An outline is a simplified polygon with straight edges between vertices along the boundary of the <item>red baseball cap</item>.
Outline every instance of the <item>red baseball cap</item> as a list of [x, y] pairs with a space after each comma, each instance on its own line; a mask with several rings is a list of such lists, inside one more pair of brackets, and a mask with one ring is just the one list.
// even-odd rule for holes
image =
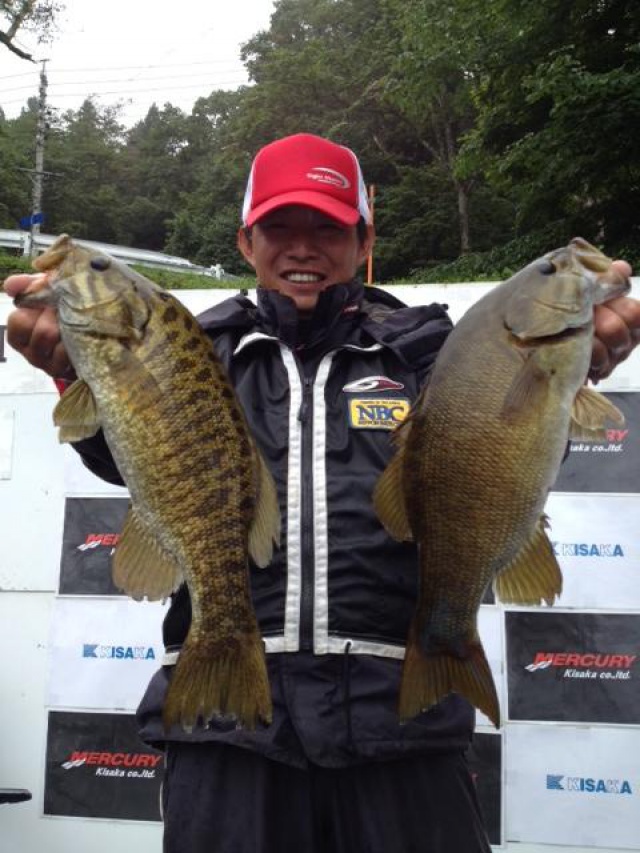
[[300, 205], [316, 209], [345, 225], [355, 225], [361, 216], [369, 224], [371, 217], [363, 177], [356, 155], [349, 149], [323, 138], [310, 134], [301, 133], [277, 140], [260, 149], [253, 162], [246, 190], [242, 212], [243, 223], [249, 227], [272, 210], [289, 205]]

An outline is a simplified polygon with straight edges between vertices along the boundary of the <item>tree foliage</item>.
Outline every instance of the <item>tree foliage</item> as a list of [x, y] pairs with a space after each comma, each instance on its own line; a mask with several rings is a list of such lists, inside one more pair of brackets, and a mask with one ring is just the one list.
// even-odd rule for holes
[[[277, 0], [269, 27], [253, 36], [241, 51], [251, 83], [235, 91], [203, 92], [188, 114], [168, 103], [153, 106], [132, 129], [120, 126], [117, 107], [99, 108], [89, 99], [78, 110], [51, 114], [46, 145], [45, 230], [175, 252], [204, 265], [220, 263], [231, 272], [247, 271], [234, 246], [246, 178], [256, 149], [275, 138], [299, 131], [319, 133], [353, 148], [359, 155], [367, 183], [375, 185], [375, 217], [378, 234], [374, 270], [379, 280], [419, 275], [431, 277], [441, 270], [478, 271], [485, 263], [492, 278], [540, 247], [552, 248], [579, 234], [632, 261], [640, 261], [637, 209], [640, 201], [640, 156], [635, 142], [640, 104], [640, 18], [631, 0], [576, 0], [570, 5], [551, 0], [450, 0], [446, 4], [433, 0]], [[0, 227], [13, 227], [29, 210], [36, 104], [31, 100], [17, 119], [0, 118]]]
[[55, 0], [0, 0], [0, 44], [21, 58], [30, 61], [34, 61], [32, 55], [20, 48], [14, 41], [20, 32], [36, 32], [39, 44], [48, 41], [55, 26], [55, 18], [65, 6]]

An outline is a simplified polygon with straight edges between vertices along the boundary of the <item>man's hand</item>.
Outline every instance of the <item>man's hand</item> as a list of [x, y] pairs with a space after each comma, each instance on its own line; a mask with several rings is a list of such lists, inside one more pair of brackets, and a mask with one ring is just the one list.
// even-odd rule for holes
[[[22, 355], [34, 366], [44, 371], [55, 378], [74, 378], [74, 373], [61, 339], [58, 322], [55, 310], [49, 307], [30, 308], [16, 308], [9, 316], [7, 322], [7, 339], [9, 344]], [[4, 292], [11, 298], [26, 291], [38, 291], [48, 282], [48, 273], [33, 274], [23, 274], [11, 276], [4, 281]]]
[[[625, 296], [621, 296], [596, 307], [594, 313], [595, 333], [589, 377], [595, 383], [611, 374], [616, 366], [628, 357], [640, 340], [640, 301]], [[615, 269], [627, 278], [631, 276], [631, 268], [626, 261], [617, 260], [612, 263]]]

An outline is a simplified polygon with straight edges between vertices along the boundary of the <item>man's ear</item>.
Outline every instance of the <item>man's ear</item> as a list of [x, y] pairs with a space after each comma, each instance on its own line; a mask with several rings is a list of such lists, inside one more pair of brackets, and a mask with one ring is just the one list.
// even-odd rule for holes
[[358, 265], [362, 264], [367, 259], [373, 248], [376, 236], [373, 224], [369, 224], [367, 227], [366, 233], [360, 245]]
[[253, 248], [250, 233], [243, 225], [238, 229], [237, 236], [237, 247], [244, 258], [251, 266], [255, 268], [255, 263], [253, 257]]

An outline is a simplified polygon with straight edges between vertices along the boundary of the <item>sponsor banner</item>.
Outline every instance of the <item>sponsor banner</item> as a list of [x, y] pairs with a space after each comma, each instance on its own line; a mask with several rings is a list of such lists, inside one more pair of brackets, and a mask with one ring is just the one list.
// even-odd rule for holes
[[6, 407], [0, 407], [0, 480], [10, 480], [12, 473], [13, 442], [14, 430], [14, 410]]
[[604, 395], [624, 413], [626, 422], [624, 426], [607, 429], [607, 437], [604, 441], [592, 442], [570, 442], [569, 454], [562, 466], [553, 489], [555, 491], [633, 493], [638, 491], [638, 480], [637, 473], [640, 469], [640, 394], [632, 392], [609, 392]]
[[558, 604], [563, 607], [603, 609], [640, 610], [640, 540], [637, 533], [638, 519], [640, 515], [640, 495], [556, 494], [550, 494], [545, 510], [551, 521], [550, 538], [563, 575], [563, 590]]
[[[503, 613], [498, 608], [484, 605], [480, 607], [478, 618], [478, 630], [488, 660], [495, 684], [500, 705], [501, 718], [506, 716], [503, 657]], [[493, 725], [483, 712], [476, 710], [476, 724], [490, 726], [493, 730]]]
[[511, 842], [569, 845], [574, 849], [597, 848], [615, 848], [637, 850], [640, 837], [640, 731], [631, 729], [579, 728], [524, 725], [511, 725], [506, 730], [505, 753], [507, 786], [506, 793], [506, 839]]
[[476, 786], [479, 800], [490, 842], [494, 846], [501, 846], [503, 842], [502, 823], [502, 737], [498, 734], [489, 734], [476, 732], [466, 755], [472, 777]]
[[66, 498], [63, 540], [61, 558], [59, 592], [63, 594], [84, 595], [117, 595], [121, 593], [112, 582], [111, 562], [125, 519], [129, 504], [128, 498]]
[[160, 789], [163, 773], [163, 754], [145, 745], [138, 737], [134, 715], [67, 712], [51, 711], [48, 716], [44, 806], [44, 813], [50, 815], [121, 820], [160, 821], [159, 805]]
[[57, 599], [53, 607], [49, 663], [48, 705], [52, 707], [135, 710], [152, 675], [159, 668], [163, 652], [161, 626], [166, 607], [160, 603], [136, 602], [126, 598], [121, 600]]
[[566, 612], [523, 612], [509, 611], [505, 612], [509, 719], [514, 720], [527, 720], [629, 724], [640, 724], [640, 615], [612, 614], [585, 614]]

